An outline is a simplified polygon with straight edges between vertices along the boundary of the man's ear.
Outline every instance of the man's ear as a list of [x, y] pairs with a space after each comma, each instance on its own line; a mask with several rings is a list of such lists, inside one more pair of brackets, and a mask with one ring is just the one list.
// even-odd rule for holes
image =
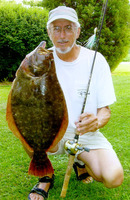
[[77, 40], [79, 38], [81, 30], [80, 27], [79, 27], [77, 31], [76, 38]]

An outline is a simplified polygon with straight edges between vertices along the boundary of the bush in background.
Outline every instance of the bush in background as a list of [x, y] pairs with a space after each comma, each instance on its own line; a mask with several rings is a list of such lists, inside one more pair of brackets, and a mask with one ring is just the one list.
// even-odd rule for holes
[[47, 47], [50, 46], [48, 42], [49, 41], [46, 29], [46, 24], [48, 16], [48, 12], [46, 9], [38, 8], [26, 8], [19, 4], [14, 3], [10, 2], [1, 2], [0, 5], [0, 79], [1, 81], [5, 79], [12, 80], [13, 80], [15, 73], [21, 62], [25, 56], [25, 55], [31, 51], [43, 40], [47, 41]]
[[123, 60], [123, 62], [130, 62], [130, 48], [128, 54]]

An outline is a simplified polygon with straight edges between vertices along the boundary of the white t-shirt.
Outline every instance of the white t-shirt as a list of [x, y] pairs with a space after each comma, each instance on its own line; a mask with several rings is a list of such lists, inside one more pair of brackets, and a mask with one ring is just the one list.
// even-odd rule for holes
[[[60, 59], [59, 58], [56, 53], [55, 48], [53, 54], [55, 63], [57, 76], [64, 94], [66, 101], [68, 111], [69, 119], [69, 124], [66, 133], [64, 137], [68, 139], [72, 139], [74, 138], [75, 130], [75, 122], [78, 121], [78, 117], [80, 116], [86, 92], [94, 55], [95, 52], [86, 48], [82, 47], [81, 47], [79, 55], [77, 59], [72, 62], [66, 62]], [[87, 112], [92, 113], [96, 115], [97, 113], [97, 108], [99, 108], [113, 104], [116, 99], [113, 86], [110, 70], [109, 66], [104, 57], [99, 53], [97, 53], [93, 71], [89, 90], [87, 100], [85, 107], [84, 112]], [[92, 136], [93, 135], [100, 131], [96, 131], [96, 132], [87, 133], [82, 136], [79, 138], [79, 142], [84, 143], [85, 140], [88, 140], [88, 135]]]

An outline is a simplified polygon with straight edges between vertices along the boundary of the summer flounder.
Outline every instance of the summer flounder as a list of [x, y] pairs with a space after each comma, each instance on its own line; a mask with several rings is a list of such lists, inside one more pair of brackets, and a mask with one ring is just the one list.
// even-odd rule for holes
[[29, 174], [41, 177], [50, 174], [54, 173], [54, 171], [50, 161], [47, 156], [46, 152], [55, 147], [62, 138], [66, 130], [68, 123], [68, 116], [66, 104], [63, 92], [58, 81], [56, 74], [54, 60], [52, 51], [45, 49], [45, 42], [41, 42], [39, 46], [32, 52], [25, 57], [16, 73], [16, 77], [12, 85], [12, 88], [8, 97], [7, 109], [6, 116], [10, 130], [20, 139], [23, 145], [28, 152], [33, 155], [33, 157], [30, 163]]

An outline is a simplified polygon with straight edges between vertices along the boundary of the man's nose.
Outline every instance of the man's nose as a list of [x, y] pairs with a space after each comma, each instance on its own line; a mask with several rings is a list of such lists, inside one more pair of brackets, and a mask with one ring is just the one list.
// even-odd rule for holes
[[63, 38], [65, 38], [66, 34], [65, 30], [62, 28], [60, 33], [60, 37]]

